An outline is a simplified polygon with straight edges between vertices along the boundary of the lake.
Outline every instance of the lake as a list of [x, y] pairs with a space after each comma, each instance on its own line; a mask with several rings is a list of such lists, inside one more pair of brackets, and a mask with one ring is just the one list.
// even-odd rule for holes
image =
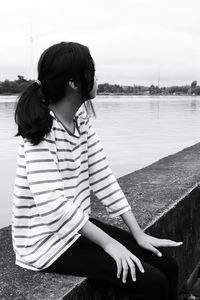
[[[188, 96], [97, 96], [93, 101], [94, 106], [98, 117], [92, 119], [93, 125], [103, 145], [113, 172], [117, 178], [131, 172], [144, 167], [156, 161], [161, 158], [199, 142], [200, 138], [200, 97]], [[0, 228], [11, 224], [12, 197], [16, 167], [17, 150], [19, 137], [13, 137], [17, 129], [14, 119], [14, 110], [16, 103], [16, 96], [0, 96], [0, 164], [1, 176], [0, 187], [1, 191], [0, 212]]]

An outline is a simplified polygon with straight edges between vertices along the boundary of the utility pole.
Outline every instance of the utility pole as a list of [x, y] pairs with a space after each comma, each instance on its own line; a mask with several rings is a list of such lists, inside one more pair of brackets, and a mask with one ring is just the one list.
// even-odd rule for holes
[[32, 30], [32, 25], [30, 28], [30, 79], [33, 80], [34, 78], [33, 79], [34, 74], [32, 73], [34, 73], [33, 68], [33, 62], [34, 64], [33, 59], [33, 50], [34, 44], [33, 46], [34, 40]]
[[37, 39], [48, 35], [49, 34], [54, 34], [56, 33], [48, 32], [37, 34], [33, 34], [32, 25], [31, 23], [30, 25], [30, 34], [29, 38], [30, 44], [30, 79], [33, 80], [35, 79], [34, 64], [34, 48], [36, 45], [34, 44]]
[[160, 86], [160, 71], [158, 74], [158, 89]]

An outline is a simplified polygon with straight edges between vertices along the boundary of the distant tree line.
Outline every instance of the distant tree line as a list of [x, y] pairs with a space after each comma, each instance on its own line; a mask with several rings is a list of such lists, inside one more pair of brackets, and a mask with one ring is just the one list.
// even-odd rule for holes
[[13, 94], [18, 94], [22, 92], [27, 86], [33, 82], [32, 80], [28, 80], [23, 77], [24, 76], [18, 75], [18, 79], [12, 81], [7, 79], [3, 81], [0, 81], [0, 94], [8, 95]]
[[[179, 86], [163, 87], [152, 85], [148, 86], [136, 85], [135, 84], [131, 86], [127, 85], [121, 85], [105, 83], [98, 85], [98, 90], [97, 92], [99, 95], [104, 94], [121, 94], [144, 95], [182, 95], [200, 95], [200, 87], [195, 79], [190, 85]], [[0, 94], [4, 95], [19, 94], [29, 85], [34, 81], [30, 80], [24, 78], [24, 76], [18, 75], [16, 80], [11, 81], [7, 79], [3, 81], [0, 81]]]
[[98, 94], [108, 94], [113, 93], [122, 94], [126, 94], [143, 95], [147, 94], [154, 95], [182, 95], [186, 94], [191, 95], [200, 95], [200, 86], [197, 85], [197, 81], [195, 80], [189, 85], [179, 86], [161, 87], [153, 85], [149, 86], [135, 85], [131, 86], [127, 86], [115, 85], [117, 84], [112, 85], [107, 83], [101, 84], [98, 85]]

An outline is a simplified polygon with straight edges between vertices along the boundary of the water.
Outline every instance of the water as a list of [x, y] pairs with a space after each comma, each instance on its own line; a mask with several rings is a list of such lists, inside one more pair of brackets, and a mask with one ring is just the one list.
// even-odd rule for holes
[[[146, 96], [113, 96], [106, 97], [100, 96], [93, 100], [94, 106], [97, 114], [97, 118], [92, 120], [94, 127], [102, 142], [112, 169], [117, 178], [121, 176], [146, 166], [165, 156], [176, 152], [196, 143], [200, 141], [200, 97], [179, 96], [181, 97], [169, 96], [160, 97], [154, 96], [150, 97]], [[14, 109], [16, 101], [16, 97], [12, 96], [0, 96], [0, 164], [1, 176], [0, 187], [1, 191], [0, 212], [0, 228], [9, 225], [11, 220], [12, 197], [16, 166], [16, 156], [19, 137], [13, 137], [17, 129], [14, 120]]]

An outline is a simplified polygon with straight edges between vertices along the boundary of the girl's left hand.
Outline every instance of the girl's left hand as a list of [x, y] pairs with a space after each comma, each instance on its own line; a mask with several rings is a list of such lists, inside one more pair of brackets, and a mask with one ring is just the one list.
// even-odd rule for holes
[[136, 240], [139, 246], [143, 248], [153, 252], [156, 255], [160, 257], [162, 256], [162, 253], [157, 249], [153, 246], [160, 247], [175, 247], [179, 246], [183, 244], [183, 242], [178, 242], [167, 239], [160, 239], [149, 235], [143, 232], [142, 233], [138, 238], [137, 236]]

